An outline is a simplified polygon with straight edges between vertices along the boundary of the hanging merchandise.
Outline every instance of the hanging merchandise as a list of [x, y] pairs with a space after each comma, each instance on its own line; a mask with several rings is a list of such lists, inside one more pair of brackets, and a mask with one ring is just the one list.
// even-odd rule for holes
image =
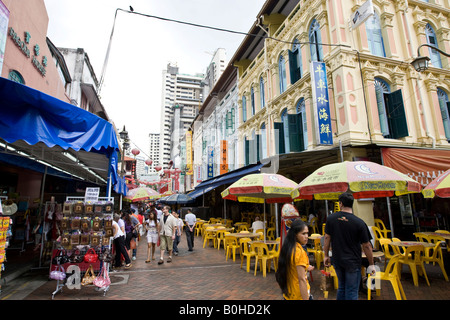
[[[108, 290], [110, 282], [108, 274], [108, 270], [113, 258], [111, 252], [111, 241], [113, 234], [112, 224], [113, 206], [113, 198], [103, 198], [99, 197], [97, 201], [93, 201], [83, 202], [84, 198], [76, 197], [67, 197], [60, 210], [63, 214], [59, 217], [57, 225], [60, 231], [60, 235], [54, 243], [52, 253], [50, 272], [58, 270], [61, 264], [68, 272], [66, 281], [57, 280], [57, 287], [53, 294], [53, 296], [65, 286], [71, 289], [79, 289], [93, 284], [94, 280], [97, 279], [98, 284], [103, 283], [101, 289], [105, 294]], [[56, 209], [53, 214], [55, 217]]]
[[54, 280], [63, 280], [66, 278], [66, 274], [63, 266], [61, 265], [59, 265], [56, 270], [51, 271], [50, 274], [50, 278]]

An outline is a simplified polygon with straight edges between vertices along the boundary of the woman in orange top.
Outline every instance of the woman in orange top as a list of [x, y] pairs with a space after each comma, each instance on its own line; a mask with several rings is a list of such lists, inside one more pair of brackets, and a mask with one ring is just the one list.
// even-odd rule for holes
[[307, 272], [313, 269], [313, 267], [309, 265], [309, 260], [307, 252], [301, 247], [308, 242], [308, 227], [305, 222], [300, 219], [295, 219], [292, 223], [286, 237], [283, 242], [280, 252], [278, 265], [278, 269], [276, 275], [276, 279], [283, 293], [283, 297], [287, 300], [310, 300], [310, 286], [307, 277]]

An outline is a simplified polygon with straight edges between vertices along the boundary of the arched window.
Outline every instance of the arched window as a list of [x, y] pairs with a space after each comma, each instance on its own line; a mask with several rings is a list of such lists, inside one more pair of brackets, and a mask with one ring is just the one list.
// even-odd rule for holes
[[8, 76], [8, 79], [14, 81], [18, 83], [25, 84], [24, 78], [22, 76], [18, 71], [14, 70], [10, 72]]
[[265, 107], [265, 91], [264, 80], [262, 76], [260, 78], [260, 99], [261, 109]]
[[307, 123], [305, 101], [302, 97], [297, 104], [296, 109], [297, 113], [299, 117], [299, 122], [300, 126], [299, 131], [300, 137], [299, 137], [301, 145], [301, 150], [306, 150], [308, 145]]
[[243, 122], [246, 122], [247, 120], [247, 109], [246, 100], [245, 93], [242, 97], [242, 106], [243, 118]]
[[281, 121], [283, 125], [283, 130], [284, 138], [283, 136], [284, 144], [284, 149], [285, 153], [289, 153], [290, 151], [289, 131], [289, 124], [288, 117], [287, 108], [285, 108], [282, 113], [281, 116]]
[[267, 157], [267, 143], [266, 128], [265, 123], [263, 123], [260, 128], [261, 135], [260, 154], [260, 159], [268, 158]]
[[289, 51], [289, 60], [290, 70], [291, 84], [293, 84], [299, 80], [300, 78], [301, 80], [302, 72], [302, 60], [300, 43], [299, 43], [298, 39], [295, 39], [293, 44], [292, 51]]
[[[425, 29], [425, 31], [426, 35], [428, 44], [438, 48], [438, 44], [436, 35], [433, 28], [432, 27], [428, 22], [425, 28]], [[442, 66], [439, 52], [435, 49], [429, 48], [429, 52], [431, 60], [431, 64], [435, 67], [438, 68], [442, 68]]]
[[252, 116], [255, 115], [256, 111], [255, 106], [255, 98], [254, 89], [255, 88], [251, 87], [251, 108]]
[[318, 21], [314, 19], [311, 24], [309, 31], [310, 50], [311, 56], [311, 61], [323, 61], [323, 56], [321, 36], [320, 29], [320, 25]]
[[365, 23], [367, 36], [370, 52], [374, 55], [385, 57], [384, 44], [381, 29], [380, 20], [378, 15], [375, 11], [374, 14], [370, 17], [368, 19]]
[[375, 89], [377, 102], [378, 112], [381, 130], [381, 131], [384, 137], [389, 135], [389, 128], [387, 119], [387, 115], [385, 102], [384, 93], [390, 93], [390, 86], [386, 82], [381, 79], [377, 78], [375, 78]]
[[439, 88], [438, 87], [437, 92], [442, 119], [446, 138], [450, 141], [450, 104], [447, 93], [443, 90]]
[[285, 91], [287, 87], [286, 78], [286, 69], [285, 60], [283, 56], [284, 55], [280, 55], [278, 66], [279, 68], [279, 80], [280, 94], [284, 92]]

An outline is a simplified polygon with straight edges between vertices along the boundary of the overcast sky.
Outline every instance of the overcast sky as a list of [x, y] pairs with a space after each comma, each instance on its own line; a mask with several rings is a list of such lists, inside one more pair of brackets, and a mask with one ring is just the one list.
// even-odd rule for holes
[[[104, 82], [101, 92], [101, 100], [109, 116], [120, 131], [125, 125], [132, 142], [132, 147], [137, 146], [145, 152], [140, 155], [148, 154], [148, 133], [159, 133], [162, 83], [162, 72], [169, 62], [177, 63], [180, 73], [192, 74], [205, 72], [214, 51], [218, 48], [226, 48], [227, 60], [231, 59], [245, 36], [241, 35], [194, 27], [118, 11], [109, 59], [107, 65]], [[115, 14], [117, 8], [128, 10], [131, 4], [135, 12], [242, 32], [247, 32], [254, 22], [265, 0], [93, 0], [45, 0], [49, 20], [48, 37], [57, 47], [74, 48], [83, 48], [87, 53], [99, 80], [104, 63]]]

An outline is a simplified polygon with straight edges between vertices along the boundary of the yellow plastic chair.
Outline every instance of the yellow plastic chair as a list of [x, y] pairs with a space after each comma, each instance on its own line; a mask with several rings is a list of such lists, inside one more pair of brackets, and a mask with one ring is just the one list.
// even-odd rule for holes
[[270, 240], [274, 240], [275, 238], [275, 228], [268, 228], [267, 231], [267, 239]]
[[434, 231], [437, 233], [441, 233], [450, 234], [450, 231], [446, 230], [438, 230]]
[[269, 250], [270, 253], [274, 255], [274, 265], [275, 263], [278, 267], [278, 260], [281, 248], [280, 236], [278, 238], [274, 240], [278, 242], [277, 244], [272, 246], [272, 249]]
[[[267, 271], [268, 269], [270, 273], [271, 262], [274, 258], [274, 254], [270, 253], [267, 245], [263, 242], [253, 242], [253, 247], [256, 253], [255, 258], [255, 270], [254, 274], [256, 277], [256, 273], [258, 268], [258, 261], [260, 265], [260, 269], [263, 273], [263, 277], [266, 277], [266, 269]], [[277, 270], [277, 266], [274, 261], [274, 268], [276, 272]]]
[[319, 269], [321, 264], [324, 260], [324, 256], [320, 240], [320, 238], [316, 238], [318, 239], [314, 239], [314, 244], [313, 248], [307, 248], [307, 252], [310, 253], [314, 254], [314, 256], [316, 264], [316, 268]]
[[[259, 234], [259, 237], [254, 239], [257, 240], [264, 240], [264, 235], [263, 231], [259, 231], [255, 233]], [[262, 230], [261, 228], [260, 230]]]
[[245, 257], [246, 259], [246, 271], [250, 273], [250, 270], [251, 258], [255, 257], [256, 253], [253, 248], [253, 246], [248, 243], [252, 240], [249, 238], [241, 238], [240, 242], [241, 250], [241, 270], [242, 268]]
[[[378, 281], [385, 280], [390, 282], [392, 286], [397, 300], [402, 300], [402, 299], [406, 300], [406, 296], [403, 289], [399, 276], [399, 272], [401, 255], [394, 255], [390, 260], [384, 272], [379, 271], [374, 274], [376, 275], [369, 274], [367, 281], [368, 293], [368, 300], [371, 300], [371, 289], [372, 279]], [[380, 294], [380, 289], [375, 287], [377, 296], [381, 295]]]
[[431, 248], [432, 250], [425, 252], [425, 254], [423, 258], [424, 262], [428, 263], [432, 262], [433, 264], [438, 263], [441, 269], [445, 279], [447, 282], [449, 281], [444, 265], [442, 250], [440, 237], [438, 236], [430, 236], [430, 239], [435, 243], [435, 247]]
[[229, 234], [231, 232], [229, 232], [224, 229], [217, 229], [216, 234], [216, 239], [217, 249], [219, 250], [221, 246], [221, 242], [225, 250], [225, 234]]
[[[418, 276], [417, 267], [419, 267], [421, 272], [424, 276], [429, 287], [430, 285], [426, 272], [423, 262], [424, 262], [424, 247], [419, 245], [417, 246], [410, 246], [406, 248], [405, 254], [400, 256], [399, 262], [402, 264], [408, 264], [410, 268], [413, 278], [414, 285], [418, 287]], [[401, 268], [399, 268], [399, 278], [401, 278]]]
[[379, 228], [383, 236], [383, 238], [388, 238], [388, 233], [392, 233], [390, 229], [387, 229], [384, 223], [381, 219], [374, 219], [375, 225], [375, 226]]
[[205, 230], [204, 240], [203, 247], [204, 248], [206, 247], [204, 246], [208, 243], [209, 246], [209, 242], [212, 241], [213, 243], [214, 249], [216, 246], [216, 241], [215, 228], [211, 227], [207, 227]]
[[325, 235], [325, 229], [326, 223], [323, 223], [322, 226], [322, 235]]
[[[395, 246], [390, 246], [389, 244], [393, 241], [390, 239], [383, 238], [379, 240], [381, 248], [384, 254], [384, 270], [386, 270], [387, 260], [390, 260], [395, 256], [400, 254], [399, 248]], [[392, 253], [391, 251], [392, 249]]]
[[248, 231], [248, 226], [246, 225], [239, 225], [237, 231], [238, 232], [244, 231]]
[[201, 222], [197, 221], [194, 229], [196, 236], [199, 236], [201, 234], [203, 225], [204, 222]]
[[231, 254], [232, 252], [233, 258], [233, 262], [235, 261], [236, 251], [240, 249], [240, 246], [236, 238], [232, 236], [225, 235], [226, 254], [226, 260], [228, 260], [228, 258]]
[[[415, 239], [420, 242], [432, 243], [432, 242], [429, 237], [429, 236], [424, 234], [420, 232], [417, 232], [415, 233], [412, 234], [417, 238]], [[430, 255], [430, 250], [431, 252], [433, 248], [431, 247], [425, 247], [424, 249], [425, 255]]]
[[312, 233], [317, 233], [317, 234], [319, 233], [318, 224], [318, 219], [319, 218], [315, 217], [311, 219], [310, 226], [312, 229]]
[[374, 226], [372, 226], [372, 229], [375, 236], [375, 249], [379, 250], [380, 246], [379, 241], [379, 239], [384, 238], [385, 238], [382, 233], [380, 229], [378, 227]]

